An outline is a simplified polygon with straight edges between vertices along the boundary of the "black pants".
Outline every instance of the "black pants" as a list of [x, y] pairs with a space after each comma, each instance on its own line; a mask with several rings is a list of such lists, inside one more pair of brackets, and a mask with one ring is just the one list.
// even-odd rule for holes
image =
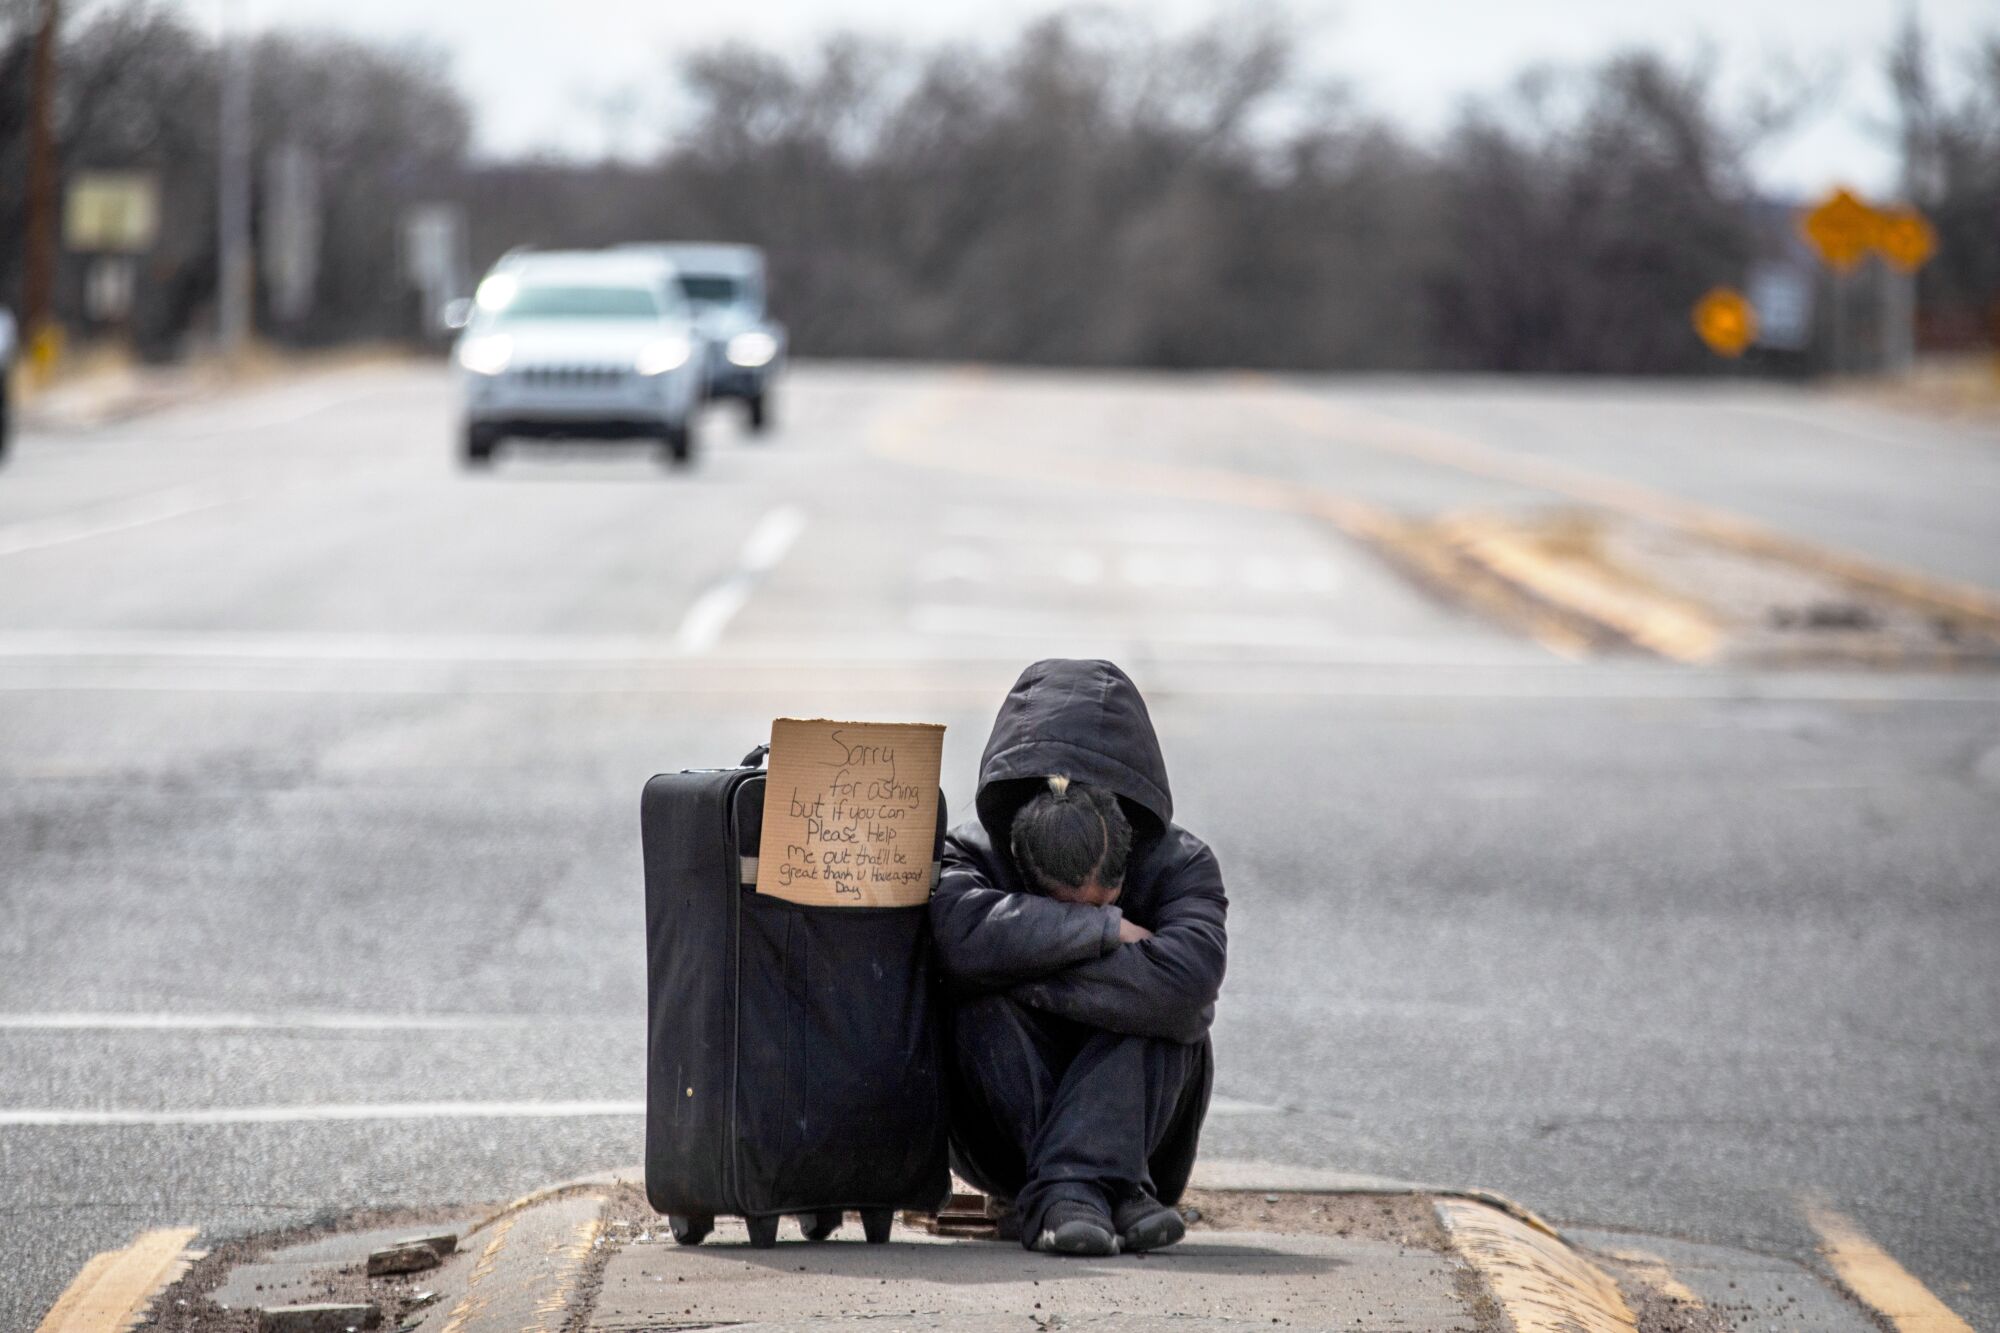
[[1105, 1203], [1140, 1188], [1169, 1204], [1178, 1201], [1187, 1184], [1212, 1081], [1212, 1054], [1207, 1039], [1192, 1045], [1107, 1032], [1057, 1018], [997, 995], [966, 1001], [955, 1008], [951, 1141], [953, 1165], [960, 1175], [985, 1192], [1015, 1200], [1024, 1244], [1032, 1248], [1050, 1203], [1065, 1198]]

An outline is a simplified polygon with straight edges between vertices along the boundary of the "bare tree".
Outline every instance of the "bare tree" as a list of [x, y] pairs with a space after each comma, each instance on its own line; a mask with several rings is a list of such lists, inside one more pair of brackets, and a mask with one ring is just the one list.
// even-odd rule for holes
[[1546, 77], [1523, 84], [1514, 106], [1476, 109], [1454, 135], [1443, 164], [1449, 256], [1436, 281], [1437, 340], [1459, 364], [1498, 370], [1651, 372], [1702, 368], [1710, 358], [1688, 333], [1687, 312], [1703, 291], [1719, 282], [1739, 282], [1752, 248], [1748, 184], [1742, 169], [1743, 140], [1716, 115], [1704, 76], [1675, 70], [1650, 55], [1615, 58], [1579, 83]]
[[1988, 36], [1967, 58], [1961, 95], [1950, 97], [1926, 37], [1913, 14], [1898, 34], [1886, 65], [1897, 108], [1896, 131], [1902, 156], [1904, 190], [1933, 223], [1940, 241], [1937, 256], [1920, 274], [1919, 299], [1929, 340], [1962, 345], [1979, 339], [2000, 346], [2000, 32]]

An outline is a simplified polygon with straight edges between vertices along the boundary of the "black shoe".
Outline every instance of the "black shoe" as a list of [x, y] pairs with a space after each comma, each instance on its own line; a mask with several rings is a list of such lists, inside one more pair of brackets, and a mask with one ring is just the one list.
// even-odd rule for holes
[[1114, 1224], [1126, 1252], [1144, 1252], [1169, 1246], [1185, 1238], [1185, 1224], [1178, 1211], [1161, 1203], [1148, 1194], [1140, 1192], [1121, 1200], [1114, 1211]]
[[1118, 1254], [1119, 1240], [1113, 1229], [1112, 1220], [1102, 1209], [1079, 1201], [1063, 1199], [1052, 1203], [1047, 1210], [1034, 1249], [1044, 1253], [1078, 1256], [1102, 1257]]

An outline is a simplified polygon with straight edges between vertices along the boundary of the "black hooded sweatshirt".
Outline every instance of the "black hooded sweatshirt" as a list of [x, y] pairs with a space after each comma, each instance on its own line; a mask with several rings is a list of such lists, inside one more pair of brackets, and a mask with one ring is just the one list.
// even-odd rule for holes
[[[1205, 1038], [1225, 969], [1227, 901], [1218, 861], [1202, 840], [1171, 822], [1172, 802], [1163, 758], [1143, 697], [1123, 671], [1110, 662], [1049, 659], [1026, 668], [1001, 707], [983, 757], [976, 803], [978, 818], [950, 831], [931, 908], [933, 932], [946, 977], [960, 993], [1006, 992], [1021, 1003], [1104, 1030], [1190, 1043]], [[1024, 882], [1008, 849], [1013, 815], [1048, 776], [1058, 774], [1111, 789], [1134, 824], [1134, 843], [1118, 905], [1098, 907], [1052, 899]], [[1153, 938], [1124, 946], [1117, 939], [1121, 914], [1154, 932]]]

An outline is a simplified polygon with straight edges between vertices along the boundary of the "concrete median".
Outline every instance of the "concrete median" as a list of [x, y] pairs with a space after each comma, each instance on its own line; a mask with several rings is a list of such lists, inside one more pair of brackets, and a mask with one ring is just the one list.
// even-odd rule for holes
[[[149, 1327], [183, 1333], [311, 1326], [344, 1311], [365, 1326], [458, 1333], [582, 1330], [611, 1333], [716, 1327], [801, 1330], [870, 1319], [898, 1329], [1222, 1329], [1260, 1327], [1470, 1333], [1567, 1329], [1595, 1333], [1695, 1333], [1783, 1319], [1785, 1327], [1846, 1332], [1875, 1327], [1861, 1309], [1805, 1269], [1761, 1256], [1605, 1231], [1580, 1244], [1501, 1195], [1254, 1163], [1208, 1164], [1181, 1205], [1190, 1222], [1189, 1238], [1167, 1252], [1075, 1261], [1033, 1254], [1010, 1242], [939, 1235], [903, 1219], [888, 1246], [866, 1246], [852, 1216], [830, 1241], [809, 1242], [787, 1221], [776, 1249], [754, 1250], [740, 1221], [725, 1218], [705, 1244], [681, 1247], [646, 1203], [636, 1170], [556, 1184], [497, 1208], [393, 1217], [364, 1212], [320, 1228], [241, 1239], [219, 1246], [151, 1300]], [[417, 1233], [454, 1242], [438, 1269], [370, 1275], [368, 1257]]]

